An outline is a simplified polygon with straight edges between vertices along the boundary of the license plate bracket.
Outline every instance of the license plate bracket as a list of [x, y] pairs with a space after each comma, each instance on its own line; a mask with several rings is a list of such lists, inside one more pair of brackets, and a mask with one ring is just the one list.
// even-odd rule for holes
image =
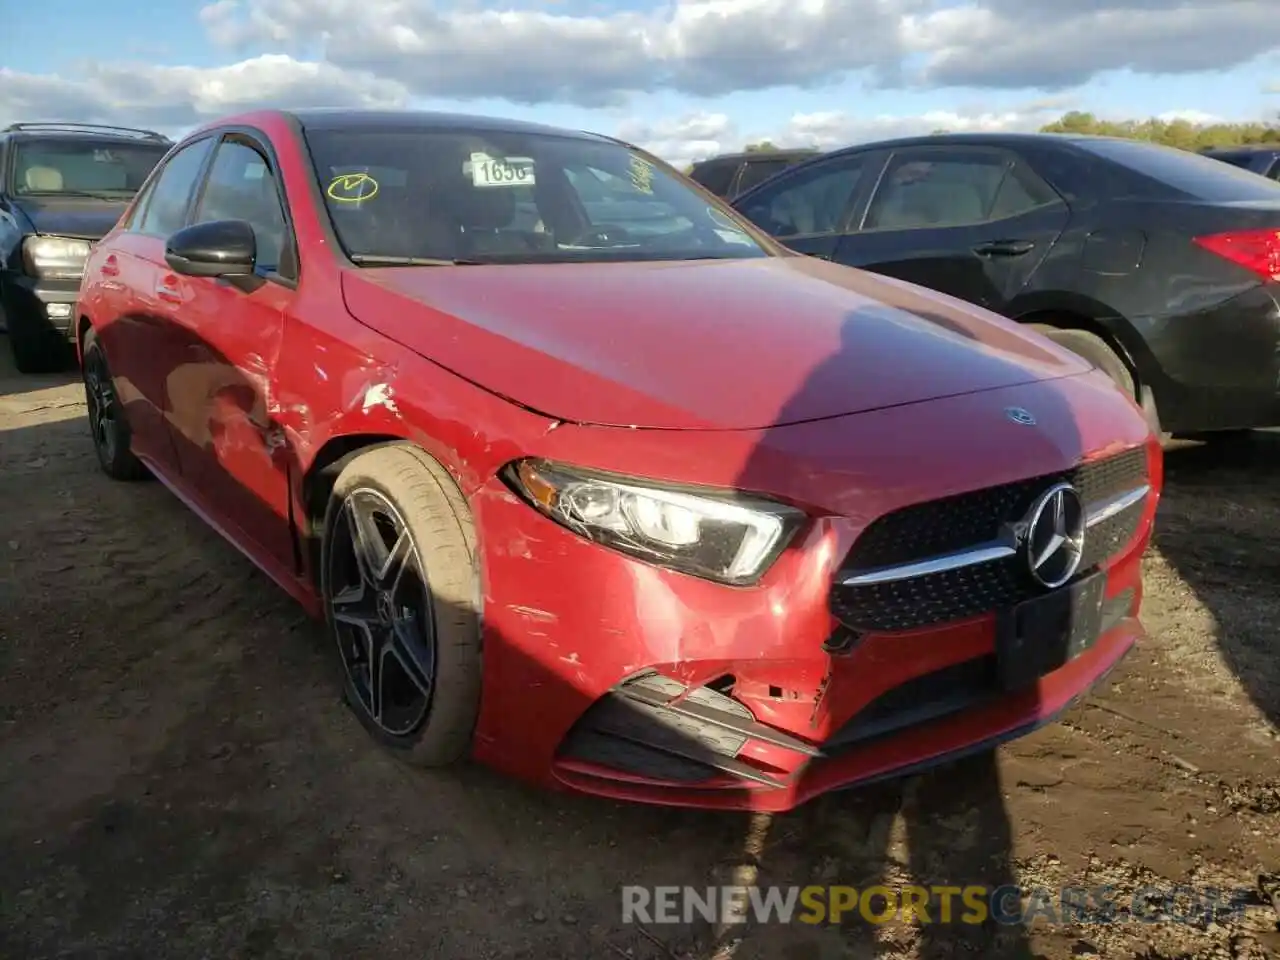
[[1006, 689], [1020, 689], [1034, 684], [1040, 677], [1061, 667], [1086, 651], [1096, 642], [1101, 631], [1106, 575], [1102, 572], [1097, 572], [1059, 589], [1019, 604], [1001, 615], [997, 620], [996, 651], [1000, 681]]

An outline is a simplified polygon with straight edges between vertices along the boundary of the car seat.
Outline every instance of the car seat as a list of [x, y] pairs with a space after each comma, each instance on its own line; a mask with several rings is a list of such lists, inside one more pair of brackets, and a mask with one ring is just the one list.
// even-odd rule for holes
[[24, 183], [27, 190], [33, 192], [57, 192], [64, 189], [64, 179], [62, 173], [56, 168], [44, 166], [31, 166], [24, 172]]

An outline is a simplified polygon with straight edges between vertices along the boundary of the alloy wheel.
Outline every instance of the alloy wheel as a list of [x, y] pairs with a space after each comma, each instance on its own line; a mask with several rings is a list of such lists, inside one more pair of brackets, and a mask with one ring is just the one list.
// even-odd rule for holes
[[117, 397], [110, 374], [100, 350], [95, 349], [90, 352], [85, 367], [86, 404], [94, 442], [103, 461], [109, 463], [114, 459], [117, 452], [119, 411]]
[[430, 708], [435, 680], [436, 648], [433, 609], [423, 564], [409, 528], [388, 498], [373, 489], [363, 488], [350, 492], [337, 512], [329, 554], [329, 610], [344, 670], [361, 708], [379, 729], [394, 738], [410, 735], [422, 724]]

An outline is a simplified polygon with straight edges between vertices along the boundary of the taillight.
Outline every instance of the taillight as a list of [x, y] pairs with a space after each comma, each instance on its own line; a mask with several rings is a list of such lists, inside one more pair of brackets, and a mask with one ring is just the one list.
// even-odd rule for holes
[[1196, 244], [1209, 251], [1253, 272], [1268, 281], [1280, 279], [1280, 231], [1273, 229], [1222, 233], [1194, 238]]

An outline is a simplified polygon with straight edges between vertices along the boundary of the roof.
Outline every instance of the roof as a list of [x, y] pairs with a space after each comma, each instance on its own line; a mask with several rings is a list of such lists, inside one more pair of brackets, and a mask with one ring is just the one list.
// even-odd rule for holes
[[607, 140], [608, 138], [590, 132], [573, 130], [506, 118], [446, 112], [411, 110], [379, 110], [340, 108], [306, 108], [289, 110], [287, 114], [297, 119], [305, 130], [348, 130], [355, 129], [454, 130], [460, 129], [500, 133], [540, 134], [584, 139]]
[[0, 130], [0, 135], [4, 135], [45, 139], [108, 140], [116, 142], [147, 143], [169, 146], [173, 142], [160, 133], [146, 129], [84, 123], [56, 121], [31, 121], [13, 123]]
[[776, 149], [752, 151], [746, 151], [718, 154], [697, 162], [698, 164], [731, 160], [754, 159], [783, 159], [799, 156], [817, 156], [822, 152], [817, 148], [789, 148], [785, 149]]
[[1062, 133], [1022, 132], [976, 132], [972, 133], [953, 133], [922, 135], [877, 141], [868, 141], [837, 148], [821, 156], [832, 157], [847, 153], [872, 149], [902, 149], [906, 147], [960, 145], [999, 147], [1028, 146], [1047, 143], [1084, 145], [1101, 142], [1128, 143], [1143, 143], [1129, 138], [1108, 136]]

